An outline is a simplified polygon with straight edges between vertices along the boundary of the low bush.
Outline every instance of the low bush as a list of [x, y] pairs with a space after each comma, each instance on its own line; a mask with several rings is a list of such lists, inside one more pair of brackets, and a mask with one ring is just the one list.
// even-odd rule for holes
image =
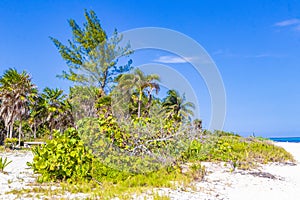
[[204, 140], [195, 140], [191, 141], [190, 145], [187, 151], [183, 153], [183, 159], [193, 161], [220, 161], [231, 162], [234, 167], [238, 167], [243, 169], [247, 169], [254, 166], [258, 163], [279, 162], [293, 161], [293, 156], [284, 149], [273, 144], [266, 140], [260, 140], [253, 138], [244, 138], [236, 135], [223, 133], [221, 135], [219, 132], [217, 136], [213, 134], [209, 137]]
[[[46, 144], [39, 147], [37, 146], [33, 148], [34, 158], [32, 163], [27, 164], [33, 168], [33, 170], [41, 175], [38, 180], [40, 182], [63, 180], [67, 180], [72, 182], [77, 181], [94, 179], [99, 182], [109, 182], [118, 183], [140, 174], [146, 175], [161, 168], [161, 163], [154, 164], [151, 159], [152, 158], [132, 156], [121, 153], [116, 155], [117, 151], [113, 151], [109, 154], [100, 154], [102, 153], [106, 153], [110, 151], [103, 152], [100, 150], [94, 153], [86, 147], [75, 129], [68, 129], [63, 134], [57, 131], [53, 135], [53, 139], [46, 142]], [[102, 141], [104, 144], [99, 144], [98, 148], [109, 148], [108, 143], [104, 143], [101, 139], [98, 143]], [[145, 168], [143, 172], [140, 172], [141, 168]]]
[[215, 140], [217, 140], [212, 137], [211, 136], [208, 140], [207, 138], [204, 140], [195, 139], [191, 141], [186, 151], [182, 153], [182, 160], [183, 162], [187, 160], [192, 161], [205, 161], [210, 159], [210, 153], [212, 149], [215, 144]]
[[233, 161], [240, 162], [241, 164], [245, 163], [260, 163], [277, 162], [292, 161], [293, 159], [292, 155], [286, 151], [281, 147], [276, 146], [268, 141], [263, 141], [252, 138], [248, 139], [237, 136], [224, 136], [219, 138], [217, 143], [212, 154], [212, 160]]
[[173, 186], [171, 181], [179, 181], [179, 182], [183, 181], [188, 180], [188, 176], [185, 175], [181, 173], [180, 169], [181, 168], [173, 166], [175, 167], [169, 167], [161, 169], [157, 171], [152, 172], [145, 174], [136, 174], [136, 175], [129, 178], [120, 183], [122, 185], [128, 187], [151, 187], [149, 186], [156, 187], [169, 187]]
[[125, 180], [132, 176], [134, 176], [134, 174], [129, 172], [130, 171], [126, 171], [106, 165], [99, 159], [95, 159], [93, 160], [92, 175], [94, 179], [100, 182], [109, 181], [107, 182], [117, 183]]
[[66, 130], [63, 134], [57, 131], [53, 134], [54, 138], [52, 140], [48, 140], [45, 145], [38, 147], [33, 148], [34, 158], [32, 163], [27, 164], [32, 167], [35, 172], [41, 174], [38, 181], [42, 182], [47, 181], [62, 180], [75, 181], [80, 180], [91, 179], [92, 165], [93, 157], [92, 152], [85, 147], [83, 143], [80, 139], [76, 130], [72, 128]]
[[16, 146], [18, 142], [18, 139], [16, 138], [7, 138], [4, 140], [4, 144], [6, 148], [12, 148]]
[[164, 128], [160, 129], [156, 122], [147, 118], [143, 118], [132, 120], [127, 123], [123, 122], [116, 122], [117, 119], [111, 116], [104, 117], [104, 115], [98, 119], [88, 118], [79, 121], [77, 124], [79, 134], [85, 145], [90, 148], [95, 156], [105, 166], [128, 173], [143, 174], [159, 170], [175, 162], [178, 156], [188, 146], [182, 141], [187, 139], [187, 133], [185, 132], [175, 133], [175, 128], [168, 125]]

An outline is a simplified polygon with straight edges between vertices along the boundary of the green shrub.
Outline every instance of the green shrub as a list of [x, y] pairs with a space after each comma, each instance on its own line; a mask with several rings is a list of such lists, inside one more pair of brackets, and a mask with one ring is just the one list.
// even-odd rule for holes
[[260, 140], [253, 138], [245, 138], [229, 133], [224, 132], [220, 132], [209, 137], [202, 141], [196, 140], [191, 142], [187, 151], [183, 153], [183, 159], [193, 161], [220, 161], [231, 162], [234, 168], [237, 167], [244, 169], [247, 169], [253, 167], [258, 163], [278, 162], [293, 161], [293, 156], [282, 148], [274, 145], [266, 140]]
[[66, 130], [63, 134], [57, 131], [52, 135], [55, 137], [51, 140], [47, 141], [46, 145], [42, 145], [41, 147], [37, 147], [33, 148], [34, 158], [32, 163], [27, 164], [32, 167], [35, 172], [36, 172], [42, 175], [37, 179], [41, 182], [45, 181], [60, 180], [65, 180], [72, 181], [90, 179], [91, 177], [92, 166], [93, 156], [91, 152], [85, 147], [83, 143], [80, 139], [76, 130], [72, 128]]
[[131, 176], [135, 175], [134, 174], [129, 172], [130, 171], [118, 170], [118, 168], [114, 168], [108, 165], [106, 165], [99, 159], [95, 159], [93, 160], [92, 171], [92, 175], [94, 179], [100, 182], [106, 181], [116, 183], [120, 182], [125, 180]]
[[[176, 168], [172, 166], [164, 167], [154, 170], [151, 171], [146, 169], [148, 166], [145, 167], [145, 172], [141, 173], [134, 173], [132, 169], [130, 167], [126, 166], [121, 169], [121, 166], [114, 166], [117, 168], [111, 167], [113, 166], [106, 163], [104, 165], [101, 159], [94, 159], [93, 162], [93, 167], [92, 174], [93, 178], [100, 182], [107, 182], [117, 183], [128, 182], [130, 180], [136, 180], [138, 176], [139, 177], [145, 177], [142, 179], [146, 179], [156, 175], [155, 174], [164, 172], [165, 173], [169, 173], [173, 172]], [[144, 161], [141, 159], [140, 159], [133, 160], [138, 163]], [[123, 159], [120, 156], [119, 159]], [[134, 164], [134, 162], [131, 163]]]
[[249, 145], [249, 147], [251, 150], [251, 152], [249, 152], [249, 156], [253, 157], [255, 160], [256, 161], [261, 163], [274, 162], [279, 162], [292, 161], [294, 160], [291, 154], [287, 152], [284, 148], [280, 147], [277, 146], [267, 141], [262, 141], [256, 140], [255, 142], [251, 142]]
[[226, 136], [234, 136], [241, 137], [239, 135], [232, 132], [228, 132], [217, 130], [213, 132], [213, 134], [219, 137]]
[[261, 141], [270, 141], [270, 139], [259, 136], [254, 138]]
[[[172, 137], [168, 134], [175, 134], [168, 131], [174, 131], [174, 127], [158, 128], [162, 126], [149, 118], [141, 118], [129, 121], [130, 122], [117, 122], [117, 119], [111, 116], [104, 117], [102, 114], [99, 119], [87, 118], [80, 120], [77, 124], [79, 133], [81, 138], [88, 147], [92, 150], [94, 154], [104, 166], [124, 172], [129, 173], [148, 173], [152, 171], [156, 171], [174, 162], [183, 149], [185, 148], [182, 141], [174, 137]], [[165, 140], [162, 138], [170, 138], [169, 140]], [[183, 133], [182, 133], [182, 135], [188, 135]]]
[[18, 142], [18, 139], [16, 138], [6, 138], [4, 142], [6, 148], [12, 148], [16, 146]]
[[190, 175], [192, 176], [193, 180], [195, 180], [199, 181], [203, 180], [204, 176], [205, 176], [206, 172], [205, 166], [200, 165], [202, 164], [193, 163], [191, 167], [190, 165]]
[[157, 187], [169, 187], [173, 186], [171, 181], [177, 181], [175, 180], [182, 181], [188, 179], [186, 175], [185, 175], [180, 172], [180, 168], [177, 166], [173, 166], [175, 167], [170, 167], [162, 168], [156, 171], [150, 172], [146, 174], [136, 174], [133, 176], [131, 176], [119, 184], [123, 185], [127, 187], [146, 187], [150, 186]]
[[209, 159], [209, 152], [211, 151], [212, 145], [213, 140], [212, 139], [205, 141], [203, 141], [197, 140], [196, 139], [191, 141], [186, 151], [182, 153], [182, 160], [184, 161], [188, 160], [191, 161], [205, 161]]
[[[219, 137], [218, 144], [216, 148], [218, 153], [222, 150], [224, 151], [220, 154], [214, 154], [214, 159], [227, 161], [230, 160], [236, 160], [250, 162], [264, 163], [271, 162], [283, 162], [289, 160], [293, 160], [292, 155], [286, 151], [282, 148], [274, 145], [266, 141], [257, 140], [253, 138], [247, 139], [249, 138], [236, 137], [235, 135], [230, 137]], [[230, 150], [224, 150], [225, 147], [230, 148]]]

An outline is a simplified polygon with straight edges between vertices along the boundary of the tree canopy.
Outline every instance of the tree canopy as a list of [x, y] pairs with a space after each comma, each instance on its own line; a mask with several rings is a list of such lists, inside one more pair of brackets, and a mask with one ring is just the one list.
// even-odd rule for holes
[[61, 56], [66, 62], [68, 66], [68, 71], [64, 71], [59, 77], [65, 78], [77, 84], [99, 87], [106, 94], [111, 91], [114, 78], [121, 73], [129, 71], [132, 61], [130, 60], [124, 66], [118, 66], [118, 60], [120, 57], [127, 56], [132, 53], [129, 44], [123, 47], [119, 46], [119, 44], [123, 36], [118, 34], [116, 29], [112, 37], [108, 38], [106, 33], [103, 29], [94, 11], [89, 11], [85, 10], [85, 16], [86, 22], [84, 23], [82, 28], [72, 19], [68, 21], [71, 28], [73, 37], [72, 40], [68, 40], [68, 45], [62, 44], [59, 40], [52, 37], [50, 38], [58, 49]]
[[132, 90], [131, 92], [133, 95], [136, 91], [137, 95], [137, 102], [138, 106], [137, 115], [138, 118], [141, 117], [142, 102], [142, 98], [146, 91], [147, 94], [148, 100], [147, 106], [146, 104], [147, 109], [149, 109], [152, 99], [152, 92], [155, 90], [157, 94], [160, 88], [159, 85], [157, 81], [159, 81], [159, 76], [155, 74], [145, 75], [141, 70], [137, 68], [131, 73], [125, 74], [121, 76], [118, 78], [119, 86], [121, 89], [126, 90]]

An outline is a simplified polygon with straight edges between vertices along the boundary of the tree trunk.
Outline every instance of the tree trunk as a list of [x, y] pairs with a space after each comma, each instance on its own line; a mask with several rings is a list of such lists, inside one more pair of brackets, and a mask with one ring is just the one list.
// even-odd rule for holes
[[149, 96], [148, 101], [146, 105], [145, 110], [149, 110], [151, 106], [152, 102], [152, 96], [150, 93]]
[[10, 126], [10, 138], [12, 138], [13, 130], [13, 121]]
[[9, 128], [9, 124], [7, 127], [6, 139], [7, 138], [9, 137], [9, 133], [10, 129]]
[[142, 96], [142, 92], [141, 90], [139, 94], [138, 105], [138, 118], [140, 118], [141, 114], [141, 108]]
[[33, 130], [34, 129], [33, 131], [34, 137], [35, 140], [36, 138], [36, 123], [34, 122]]
[[18, 143], [19, 147], [21, 146], [21, 142], [22, 128], [22, 122], [20, 119], [19, 130], [19, 145]]

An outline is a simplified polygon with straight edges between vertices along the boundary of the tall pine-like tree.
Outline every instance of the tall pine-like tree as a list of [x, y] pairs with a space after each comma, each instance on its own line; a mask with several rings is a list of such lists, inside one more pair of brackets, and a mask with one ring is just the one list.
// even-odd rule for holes
[[85, 17], [86, 21], [81, 28], [72, 18], [69, 22], [73, 35], [72, 40], [68, 40], [68, 45], [64, 45], [58, 40], [52, 37], [50, 37], [58, 49], [60, 54], [67, 64], [69, 69], [63, 72], [60, 76], [78, 84], [97, 87], [101, 89], [101, 93], [106, 94], [111, 91], [114, 80], [115, 77], [121, 73], [129, 71], [132, 62], [130, 59], [127, 64], [120, 66], [118, 64], [118, 60], [120, 57], [127, 56], [132, 53], [129, 44], [124, 47], [119, 46], [120, 41], [122, 40], [122, 36], [115, 30], [113, 36], [109, 38], [103, 29], [94, 11], [85, 11]]

